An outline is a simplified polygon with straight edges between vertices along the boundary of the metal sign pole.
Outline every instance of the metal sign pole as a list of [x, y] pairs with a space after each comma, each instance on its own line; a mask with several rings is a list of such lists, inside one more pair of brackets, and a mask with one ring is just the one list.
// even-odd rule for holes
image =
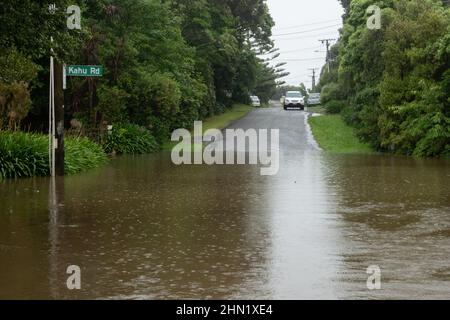
[[50, 58], [50, 85], [49, 94], [50, 92], [49, 101], [49, 157], [50, 175], [55, 177], [55, 127], [54, 98], [54, 64], [53, 49], [52, 54]]
[[64, 136], [64, 101], [63, 78], [63, 66], [61, 62], [57, 59], [54, 63], [54, 75], [53, 79], [54, 83], [53, 106], [53, 123], [54, 135], [55, 139], [54, 142], [55, 162], [54, 166], [56, 175], [60, 176], [64, 176], [64, 161], [65, 157]]

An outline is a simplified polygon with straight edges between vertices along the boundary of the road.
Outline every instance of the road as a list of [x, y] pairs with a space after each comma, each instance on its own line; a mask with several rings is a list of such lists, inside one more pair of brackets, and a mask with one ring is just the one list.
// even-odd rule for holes
[[[331, 155], [318, 149], [306, 125], [307, 112], [285, 111], [275, 105], [270, 108], [257, 109], [229, 127], [247, 129], [280, 129], [280, 169], [276, 176], [261, 176], [258, 165], [193, 165], [175, 166], [171, 161], [169, 152], [143, 156], [120, 157], [104, 168], [64, 178], [57, 183], [64, 186], [54, 194], [50, 191], [48, 178], [27, 179], [0, 183], [0, 298], [56, 298], [199, 299], [267, 299], [442, 298], [450, 298], [448, 282], [450, 275], [450, 185], [450, 162], [445, 160], [421, 160], [385, 155]], [[82, 273], [82, 290], [68, 291], [66, 267], [78, 264]], [[367, 284], [369, 266], [379, 266], [382, 273], [382, 290], [369, 291]]]

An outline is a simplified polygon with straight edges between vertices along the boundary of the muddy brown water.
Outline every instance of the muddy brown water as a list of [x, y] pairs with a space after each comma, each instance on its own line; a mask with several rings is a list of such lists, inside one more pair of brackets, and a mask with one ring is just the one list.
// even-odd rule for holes
[[[261, 176], [258, 166], [174, 166], [168, 152], [144, 156], [130, 156], [114, 159], [107, 167], [56, 180], [56, 192], [51, 192], [50, 178], [41, 178], [0, 182], [0, 299], [167, 299], [191, 298], [208, 299], [403, 299], [450, 298], [450, 162], [446, 160], [423, 160], [385, 155], [331, 155], [315, 149], [305, 139], [304, 112], [284, 113], [277, 109], [257, 110], [233, 126], [238, 127], [280, 127], [281, 171], [275, 176]], [[380, 266], [382, 290], [368, 291], [366, 269], [373, 265]], [[81, 267], [81, 290], [68, 290], [66, 269], [70, 264]]]

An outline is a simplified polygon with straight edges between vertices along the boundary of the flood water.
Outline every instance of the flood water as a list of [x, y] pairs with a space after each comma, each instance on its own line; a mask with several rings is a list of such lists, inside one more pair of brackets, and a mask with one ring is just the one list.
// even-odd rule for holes
[[[293, 156], [287, 151], [282, 154], [279, 174], [275, 176], [260, 176], [258, 166], [174, 166], [170, 160], [170, 153], [164, 152], [149, 156], [123, 157], [113, 160], [107, 167], [56, 180], [56, 192], [51, 192], [50, 178], [39, 178], [0, 182], [0, 299], [197, 299], [402, 299], [425, 298], [450, 299], [450, 162], [446, 160], [421, 160], [383, 155], [332, 155], [310, 149], [304, 149]], [[382, 273], [382, 289], [373, 291], [368, 290], [366, 269], [373, 265], [379, 266]], [[77, 264], [81, 269], [81, 290], [68, 291], [66, 267]]]
[[[331, 156], [316, 152], [281, 168], [279, 175], [272, 177], [261, 177], [256, 166], [200, 166], [176, 167], [170, 163], [168, 154], [121, 158], [113, 161], [109, 167], [57, 180], [56, 205], [51, 205], [50, 179], [40, 178], [0, 183], [0, 298], [42, 298], [46, 299], [111, 298], [141, 299], [178, 298], [287, 298], [291, 299], [312, 298], [450, 298], [450, 171], [448, 161], [418, 160], [386, 156]], [[66, 267], [77, 264], [82, 269], [82, 290], [70, 292], [66, 286]], [[366, 268], [371, 265], [379, 265], [382, 271], [382, 291], [368, 291]]]

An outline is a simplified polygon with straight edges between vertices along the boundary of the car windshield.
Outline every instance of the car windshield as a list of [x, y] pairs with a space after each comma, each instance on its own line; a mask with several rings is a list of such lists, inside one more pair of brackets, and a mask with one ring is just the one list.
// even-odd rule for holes
[[301, 98], [302, 96], [300, 92], [288, 92], [286, 95], [287, 98]]
[[311, 95], [310, 93], [310, 98], [319, 98], [320, 96], [320, 94], [318, 93], [312, 93]]

